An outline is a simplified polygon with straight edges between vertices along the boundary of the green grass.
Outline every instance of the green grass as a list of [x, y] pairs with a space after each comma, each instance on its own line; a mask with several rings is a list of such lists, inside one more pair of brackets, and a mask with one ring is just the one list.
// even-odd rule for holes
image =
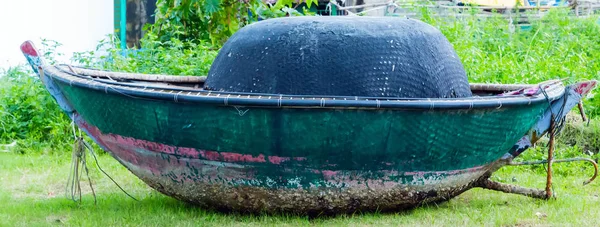
[[[590, 169], [571, 171], [570, 175], [560, 174], [554, 175], [554, 189], [558, 199], [546, 201], [481, 189], [473, 189], [445, 203], [423, 207], [405, 212], [386, 214], [370, 213], [311, 219], [300, 216], [255, 216], [219, 213], [198, 208], [163, 195], [150, 188], [134, 176], [109, 155], [101, 155], [99, 159], [100, 165], [127, 191], [140, 201], [135, 201], [125, 195], [105, 176], [94, 166], [90, 166], [91, 175], [98, 201], [96, 206], [86, 181], [82, 181], [83, 201], [79, 204], [65, 197], [65, 188], [70, 166], [70, 155], [60, 152], [55, 152], [51, 155], [31, 152], [26, 154], [0, 153], [0, 221], [0, 226], [44, 226], [52, 224], [63, 224], [81, 226], [90, 226], [100, 224], [114, 226], [156, 226], [241, 225], [246, 226], [279, 225], [295, 226], [302, 225], [373, 225], [446, 226], [469, 225], [501, 226], [508, 225], [562, 225], [585, 226], [600, 225], [600, 201], [599, 197], [600, 182], [596, 181], [586, 186], [581, 186], [582, 182], [592, 175]], [[529, 187], [543, 188], [545, 184], [545, 175], [531, 167], [507, 167], [494, 175], [494, 180], [505, 181]]]

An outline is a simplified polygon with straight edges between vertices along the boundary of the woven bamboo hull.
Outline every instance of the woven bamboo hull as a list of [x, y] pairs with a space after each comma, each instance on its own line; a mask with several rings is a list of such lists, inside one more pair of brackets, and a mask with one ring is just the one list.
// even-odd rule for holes
[[[114, 80], [90, 79], [81, 69], [61, 66], [44, 66], [26, 44], [22, 48], [28, 59], [62, 109], [97, 143], [138, 177], [158, 191], [181, 200], [218, 209], [247, 212], [344, 213], [363, 211], [408, 209], [423, 203], [448, 200], [471, 188], [476, 187], [500, 166], [509, 153], [517, 155], [529, 146], [523, 140], [534, 142], [543, 132], [545, 125], [540, 123], [548, 113], [548, 101], [557, 106], [565, 93], [565, 88], [559, 83], [547, 86], [546, 95], [522, 95], [443, 100], [370, 100], [366, 98], [330, 98], [269, 96], [246, 94], [237, 96], [176, 87], [152, 88], [151, 83], [119, 82]], [[492, 89], [481, 86], [471, 86], [475, 94], [492, 93]]]

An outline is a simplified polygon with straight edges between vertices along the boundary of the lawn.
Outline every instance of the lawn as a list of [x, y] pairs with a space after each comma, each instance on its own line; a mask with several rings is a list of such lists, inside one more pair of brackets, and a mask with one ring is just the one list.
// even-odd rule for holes
[[[550, 225], [555, 226], [600, 226], [600, 198], [600, 183], [596, 181], [582, 187], [582, 182], [593, 174], [589, 171], [576, 171], [570, 175], [562, 174], [554, 176], [554, 188], [557, 198], [547, 201], [481, 189], [473, 189], [447, 202], [435, 205], [430, 205], [404, 212], [383, 214], [369, 213], [331, 217], [321, 217], [313, 218], [298, 216], [252, 216], [236, 214], [224, 214], [198, 208], [163, 195], [148, 187], [110, 156], [106, 154], [99, 155], [99, 164], [114, 180], [139, 201], [132, 200], [99, 171], [92, 159], [90, 159], [90, 173], [97, 199], [96, 205], [85, 177], [81, 182], [83, 197], [81, 203], [73, 201], [65, 195], [71, 160], [68, 152], [61, 153], [55, 152], [27, 154], [23, 155], [12, 152], [0, 153], [0, 202], [0, 226], [44, 226], [54, 224], [61, 224], [81, 226], [103, 225], [118, 226], [167, 226], [230, 225], [241, 226], [284, 225], [288, 226], [309, 225], [337, 226], [362, 225], [456, 226], [460, 225], [511, 226]], [[494, 175], [494, 179], [530, 187], [543, 188], [545, 184], [545, 175], [528, 167], [506, 167]]]

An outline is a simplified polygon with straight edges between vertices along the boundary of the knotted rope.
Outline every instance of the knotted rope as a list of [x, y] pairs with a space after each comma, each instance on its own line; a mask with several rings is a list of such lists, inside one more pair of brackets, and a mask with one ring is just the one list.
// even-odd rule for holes
[[87, 161], [86, 154], [85, 150], [87, 147], [86, 143], [81, 136], [75, 136], [75, 142], [73, 146], [72, 158], [71, 169], [68, 180], [67, 185], [67, 193], [69, 193], [68, 197], [72, 200], [81, 202], [81, 193], [80, 178], [82, 174], [81, 171], [85, 171], [92, 193], [94, 197], [94, 204], [98, 203], [97, 202], [95, 192], [92, 185], [91, 180], [89, 176], [89, 171], [87, 165]]
[[81, 190], [80, 179], [82, 175], [82, 171], [85, 171], [94, 199], [94, 204], [97, 204], [97, 200], [96, 196], [91, 180], [89, 176], [89, 171], [87, 165], [87, 154], [86, 150], [90, 152], [95, 161], [96, 165], [101, 172], [105, 175], [123, 192], [129, 197], [136, 201], [140, 201], [128, 193], [111, 177], [101, 168], [99, 164], [96, 156], [92, 146], [84, 140], [80, 128], [78, 131], [79, 135], [76, 134], [74, 121], [72, 123], [73, 134], [75, 141], [73, 148], [71, 168], [66, 188], [67, 193], [67, 198], [77, 202], [81, 203]]

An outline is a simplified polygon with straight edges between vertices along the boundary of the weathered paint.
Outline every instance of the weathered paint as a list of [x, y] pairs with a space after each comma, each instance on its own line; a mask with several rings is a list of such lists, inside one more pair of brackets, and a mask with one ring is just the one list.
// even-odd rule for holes
[[[144, 146], [151, 142], [102, 133], [95, 127], [88, 124], [80, 117], [76, 116], [77, 124], [82, 128], [102, 146], [107, 148], [115, 158], [146, 183], [165, 194], [193, 203], [213, 208], [251, 212], [329, 213], [349, 213], [361, 210], [388, 210], [410, 208], [428, 201], [444, 201], [478, 185], [479, 180], [483, 178], [491, 166], [482, 166], [464, 170], [444, 171], [424, 171], [399, 173], [391, 171], [381, 171], [383, 177], [376, 179], [366, 179], [360, 171], [305, 170], [318, 176], [321, 180], [311, 182], [310, 187], [303, 187], [300, 183], [303, 174], [287, 177], [262, 179], [254, 174], [252, 162], [237, 164], [221, 158], [219, 154], [203, 160], [201, 151], [188, 148], [178, 148], [170, 149], [168, 145]], [[197, 151], [185, 157], [178, 156], [173, 150], [189, 150]], [[281, 182], [286, 182], [290, 187], [276, 187]], [[401, 175], [411, 180], [401, 181], [396, 177]], [[136, 141], [123, 143], [123, 141]], [[215, 154], [220, 152], [209, 152]]]
[[39, 75], [40, 79], [48, 91], [51, 95], [57, 102], [57, 103], [64, 112], [70, 116], [75, 111], [59, 89], [53, 81], [47, 77], [46, 77], [44, 73], [39, 71], [44, 64], [44, 62], [34, 45], [32, 41], [25, 41], [20, 47], [26, 59], [31, 66], [33, 71]]
[[[193, 154], [211, 157], [211, 151], [219, 152], [219, 158], [234, 161], [238, 159], [264, 164], [264, 174], [278, 174], [279, 167], [270, 164], [281, 160], [280, 165], [293, 167], [294, 163], [305, 163], [315, 169], [342, 170], [392, 170], [404, 172], [423, 171], [448, 171], [471, 168], [491, 163], [506, 153], [519, 138], [523, 136], [545, 108], [542, 103], [531, 109], [519, 108], [514, 109], [428, 112], [381, 110], [366, 111], [362, 110], [323, 110], [252, 108], [243, 116], [239, 116], [232, 108], [199, 104], [190, 105], [182, 103], [156, 102], [144, 99], [132, 99], [125, 96], [91, 92], [61, 82], [57, 84], [81, 115], [91, 124], [99, 128], [102, 132], [155, 143], [146, 143], [139, 146], [157, 146], [166, 152], [181, 155]], [[513, 118], [518, 114], [529, 114], [535, 117]], [[277, 118], [286, 120], [276, 125]], [[444, 125], [435, 122], [444, 120]], [[204, 152], [198, 153], [189, 148]], [[159, 145], [167, 143], [170, 147]], [[496, 122], [508, 122], [503, 125]], [[305, 158], [301, 162], [296, 158]], [[132, 143], [137, 141], [121, 141]]]
[[34, 47], [32, 42], [24, 42], [21, 46], [21, 48], [22, 52], [31, 57], [37, 57], [39, 60], [39, 56], [37, 52], [35, 47]]
[[[260, 176], [254, 176], [252, 169], [259, 167], [252, 164], [267, 162], [263, 154], [255, 158], [232, 152], [220, 152], [199, 150], [192, 148], [177, 147], [115, 135], [101, 133], [98, 128], [91, 126], [78, 117], [78, 125], [86, 130], [98, 142], [115, 154], [121, 160], [144, 169], [154, 175], [166, 177], [173, 177], [173, 180], [186, 179], [193, 181], [201, 181], [210, 182], [217, 178], [221, 180], [225, 180], [227, 184], [245, 184], [240, 182], [252, 181], [257, 185], [268, 185], [268, 176], [261, 181]], [[307, 166], [303, 174], [297, 174], [291, 178], [297, 178], [307, 174], [314, 174], [319, 176], [310, 178], [319, 180], [310, 183], [314, 185], [331, 185], [342, 188], [346, 185], [352, 185], [365, 188], [388, 188], [411, 184], [417, 185], [444, 185], [444, 180], [461, 175], [469, 175], [480, 172], [485, 169], [485, 165], [462, 170], [440, 171], [425, 171], [403, 172], [385, 170], [379, 171], [379, 179], [370, 179], [363, 176], [370, 175], [372, 171], [353, 171], [349, 170], [343, 171], [335, 171], [324, 169], [313, 169]], [[214, 173], [216, 175], [198, 176], [196, 170], [206, 170], [206, 166], [214, 166], [239, 170], [245, 169], [235, 175], [229, 174], [230, 178]], [[176, 174], [164, 170], [172, 168], [181, 171]], [[285, 159], [290, 160], [293, 158], [286, 158], [270, 156], [266, 159]], [[186, 155], [175, 152], [175, 150], [186, 150]], [[279, 161], [269, 161], [273, 165], [280, 165]], [[155, 157], [140, 158], [151, 154], [157, 155]], [[305, 157], [294, 159], [306, 161]], [[278, 179], [289, 182], [293, 179]], [[302, 162], [297, 162], [296, 165], [302, 165]], [[160, 166], [159, 162], [167, 162]], [[293, 171], [298, 171], [298, 167]]]
[[498, 96], [517, 95], [525, 95], [529, 96], [538, 95], [541, 91], [541, 89], [539, 87], [535, 86], [534, 87], [524, 88], [515, 91], [505, 92], [507, 93], [499, 94]]
[[[387, 154], [370, 152], [378, 161], [359, 159], [345, 159], [334, 152], [343, 152], [344, 147], [333, 151], [317, 147], [313, 152], [293, 152], [281, 148], [281, 144], [274, 150], [252, 149], [242, 146], [228, 146], [241, 149], [224, 149], [218, 145], [215, 150], [202, 147], [214, 147], [216, 141], [201, 142], [202, 133], [196, 134], [189, 131], [201, 123], [210, 124], [218, 123], [223, 127], [209, 128], [216, 133], [249, 120], [240, 117], [252, 118], [256, 130], [270, 125], [266, 119], [274, 113], [254, 115], [257, 109], [251, 109], [242, 116], [233, 111], [237, 118], [226, 117], [227, 109], [217, 108], [222, 113], [194, 116], [200, 111], [210, 111], [204, 106], [195, 106], [187, 111], [185, 105], [100, 94], [54, 81], [51, 76], [44, 76], [41, 71], [42, 80], [57, 102], [90, 137], [138, 177], [155, 189], [178, 199], [219, 209], [256, 212], [335, 213], [348, 213], [360, 210], [400, 210], [414, 207], [425, 202], [442, 201], [447, 200], [473, 187], [481, 186], [493, 171], [497, 170], [510, 155], [501, 156], [505, 144], [499, 143], [491, 149], [482, 145], [492, 143], [481, 138], [494, 138], [468, 131], [462, 132], [447, 127], [437, 128], [438, 132], [425, 123], [434, 121], [452, 122], [459, 118], [474, 117], [463, 124], [475, 124], [470, 129], [476, 130], [480, 127], [490, 127], [490, 133], [503, 132], [502, 125], [488, 125], [481, 122], [491, 117], [490, 112], [467, 111], [445, 112], [428, 119], [430, 112], [414, 115], [415, 119], [426, 116], [426, 119], [416, 120], [415, 128], [407, 131], [412, 133], [433, 132], [414, 141], [417, 146], [404, 146], [413, 153], [400, 153], [398, 147], [390, 150], [390, 142], [382, 151], [399, 153]], [[439, 142], [439, 135], [464, 133], [480, 148], [474, 152], [466, 148], [474, 145], [464, 144], [459, 152], [455, 150], [444, 151], [441, 157], [413, 152], [423, 148], [430, 151], [436, 146], [428, 146]], [[498, 119], [509, 121], [520, 120], [513, 115], [527, 113], [541, 119], [531, 119], [531, 123], [514, 123], [520, 127], [530, 125], [534, 127], [531, 131], [544, 131], [545, 107], [533, 112], [530, 106], [513, 113], [503, 110], [491, 110], [507, 116]], [[158, 128], [155, 133], [139, 132], [147, 129], [139, 126], [131, 128], [128, 123], [140, 124], [133, 117], [145, 114], [161, 115], [166, 118], [153, 118]], [[305, 130], [303, 134], [294, 134], [309, 142], [318, 142], [311, 133], [322, 133], [314, 128], [299, 127], [295, 130]], [[527, 147], [532, 137], [516, 137], [525, 134], [524, 130], [520, 134], [510, 133], [516, 147]], [[42, 61], [26, 44], [22, 50], [34, 68]], [[331, 125], [339, 125], [331, 119], [348, 118], [353, 115], [339, 115], [345, 111], [332, 111], [336, 114], [318, 117]], [[116, 114], [103, 106], [115, 107], [119, 103], [132, 109], [112, 120]], [[244, 143], [243, 137], [230, 136], [221, 141], [225, 143]], [[292, 115], [295, 119], [310, 124], [313, 115]], [[491, 151], [493, 159], [487, 160], [468, 157]], [[390, 118], [383, 118], [381, 122], [366, 122], [371, 124], [380, 123], [390, 129]], [[155, 108], [141, 111], [135, 105], [140, 102]], [[390, 113], [383, 111], [373, 111], [369, 119]], [[348, 165], [348, 161], [364, 161], [372, 165]], [[407, 138], [406, 135], [395, 135], [393, 142], [402, 143], [398, 139]], [[250, 132], [256, 137], [261, 131], [241, 131], [240, 136]], [[364, 114], [369, 112], [352, 109], [351, 114]], [[214, 116], [219, 116], [203, 122], [193, 120]], [[577, 91], [585, 92], [587, 88], [579, 85]], [[422, 165], [427, 158], [434, 165]], [[160, 121], [169, 119], [183, 120], [183, 122]], [[197, 138], [193, 144], [184, 139]], [[182, 112], [188, 113], [188, 118], [183, 118]], [[341, 133], [338, 128], [330, 133]], [[581, 96], [568, 96], [578, 100]], [[461, 154], [469, 154], [462, 157], [454, 157]], [[451, 162], [440, 162], [446, 158]], [[352, 152], [366, 152], [359, 149]], [[160, 109], [166, 106], [173, 109]], [[401, 114], [414, 114], [409, 111]], [[569, 104], [574, 100], [566, 99]], [[331, 139], [325, 145], [333, 143]], [[464, 163], [456, 165], [459, 160]]]
[[[166, 194], [185, 201], [212, 207], [242, 211], [295, 212], [305, 213], [316, 212], [353, 212], [359, 210], [365, 211], [379, 209], [399, 209], [410, 208], [428, 201], [441, 201], [446, 200], [476, 186], [481, 179], [485, 179], [495, 162], [471, 162], [471, 166], [464, 168], [452, 168], [427, 169], [421, 165], [416, 165], [418, 156], [399, 156], [383, 159], [377, 167], [348, 169], [340, 168], [340, 160], [331, 160], [326, 156], [307, 153], [298, 153], [294, 156], [276, 155], [272, 152], [258, 153], [254, 150], [217, 150], [201, 149], [205, 143], [197, 143], [194, 147], [168, 144], [105, 131], [86, 120], [84, 115], [77, 121], [82, 128], [117, 159], [137, 176], [149, 185]], [[71, 97], [84, 97], [75, 95], [73, 87], [58, 84], [64, 94], [71, 94]], [[75, 100], [75, 105], [88, 105], [95, 98], [89, 98], [84, 102]], [[198, 124], [191, 113], [184, 124]], [[92, 112], [108, 118], [99, 107]], [[171, 111], [155, 109], [145, 113], [163, 113]], [[126, 117], [145, 112], [136, 111], [121, 116]], [[435, 142], [435, 135], [422, 143]], [[255, 112], [251, 110], [243, 117], [252, 117]], [[109, 96], [101, 95], [103, 101], [110, 101]], [[229, 136], [239, 141], [244, 141], [241, 137]], [[125, 104], [133, 111], [136, 106]], [[223, 117], [225, 113], [212, 114]], [[314, 152], [327, 152], [327, 150], [317, 150]], [[134, 122], [134, 118], [123, 122]], [[98, 107], [106, 106], [97, 102]], [[180, 113], [186, 110], [177, 108]], [[170, 131], [175, 134], [182, 131]], [[447, 157], [451, 160], [457, 160], [452, 157]]]
[[27, 41], [22, 44], [21, 44], [20, 48], [29, 64], [31, 65], [33, 71], [37, 74], [39, 74], [38, 69], [38, 68], [44, 64], [36, 49], [34, 45], [31, 41]]
[[590, 81], [587, 81], [575, 84], [572, 86], [570, 87], [574, 87], [575, 92], [579, 93], [582, 97], [585, 97], [590, 91], [594, 89], [598, 82], [594, 80]]

